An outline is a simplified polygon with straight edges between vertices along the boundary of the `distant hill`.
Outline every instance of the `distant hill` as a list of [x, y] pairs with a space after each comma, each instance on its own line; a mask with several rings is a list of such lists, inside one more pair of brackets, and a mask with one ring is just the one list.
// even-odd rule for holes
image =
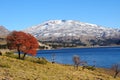
[[3, 26], [0, 26], [0, 37], [4, 37], [8, 35], [6, 34], [9, 34], [10, 31]]
[[6, 41], [6, 36], [11, 32], [3, 26], [0, 26], [0, 49], [4, 49], [8, 46], [5, 45], [7, 44]]
[[66, 42], [64, 43], [69, 43], [69, 44], [71, 43], [77, 45], [75, 44], [80, 45], [85, 45], [83, 46], [90, 45], [109, 45], [120, 44], [120, 29], [116, 29], [103, 27], [95, 24], [85, 23], [77, 21], [71, 20], [50, 20], [35, 26], [33, 26], [24, 30], [24, 31], [32, 34], [36, 37], [41, 41], [47, 42], [51, 42], [52, 41], [56, 43], [61, 43], [59, 44]]

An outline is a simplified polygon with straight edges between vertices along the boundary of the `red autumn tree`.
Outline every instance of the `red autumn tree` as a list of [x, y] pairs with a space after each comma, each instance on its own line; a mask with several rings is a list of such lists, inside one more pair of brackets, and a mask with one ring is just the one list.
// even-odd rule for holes
[[21, 52], [24, 53], [23, 59], [24, 59], [26, 54], [36, 55], [37, 50], [35, 50], [39, 47], [37, 39], [31, 35], [27, 33], [25, 33], [21, 31], [14, 31], [10, 33], [7, 37], [7, 44], [9, 49], [17, 49], [18, 53], [18, 57], [20, 60], [21, 57], [20, 56]]

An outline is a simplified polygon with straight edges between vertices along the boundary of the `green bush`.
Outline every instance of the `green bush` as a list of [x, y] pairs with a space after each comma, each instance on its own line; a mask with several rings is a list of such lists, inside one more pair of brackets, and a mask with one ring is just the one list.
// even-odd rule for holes
[[42, 58], [38, 58], [36, 62], [36, 63], [43, 64], [47, 64], [48, 61], [43, 57]]
[[95, 70], [95, 66], [85, 66], [81, 67], [84, 69], [93, 70], [91, 71]]
[[6, 52], [5, 55], [8, 56], [13, 55], [13, 53], [11, 52]]
[[16, 56], [13, 52], [7, 52], [6, 51], [5, 56], [15, 58], [17, 58], [17, 54]]

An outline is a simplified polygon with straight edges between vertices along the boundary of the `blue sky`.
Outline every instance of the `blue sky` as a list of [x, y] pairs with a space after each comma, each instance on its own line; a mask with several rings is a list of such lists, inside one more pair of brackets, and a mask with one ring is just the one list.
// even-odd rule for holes
[[120, 28], [120, 0], [0, 0], [0, 25], [2, 25], [6, 27], [7, 29], [12, 30], [21, 30], [26, 28], [29, 27], [36, 25], [48, 20], [64, 19], [65, 20], [78, 20], [82, 22], [84, 22], [96, 24], [108, 27], [116, 28]]

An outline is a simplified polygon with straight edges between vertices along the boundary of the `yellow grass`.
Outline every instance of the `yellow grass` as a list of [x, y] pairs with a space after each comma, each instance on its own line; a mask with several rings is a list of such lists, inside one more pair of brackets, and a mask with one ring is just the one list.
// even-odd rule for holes
[[80, 66], [78, 70], [75, 70], [73, 66], [69, 66], [58, 64], [46, 63], [48, 64], [40, 64], [32, 62], [28, 60], [29, 57], [27, 59], [27, 60], [21, 60], [13, 58], [12, 58], [5, 56], [0, 56], [0, 80], [120, 80], [120, 78], [117, 78], [115, 79], [111, 76], [107, 74], [104, 74], [102, 70], [101, 72], [102, 69], [97, 69], [93, 71], [87, 69], [83, 70], [82, 69]]

